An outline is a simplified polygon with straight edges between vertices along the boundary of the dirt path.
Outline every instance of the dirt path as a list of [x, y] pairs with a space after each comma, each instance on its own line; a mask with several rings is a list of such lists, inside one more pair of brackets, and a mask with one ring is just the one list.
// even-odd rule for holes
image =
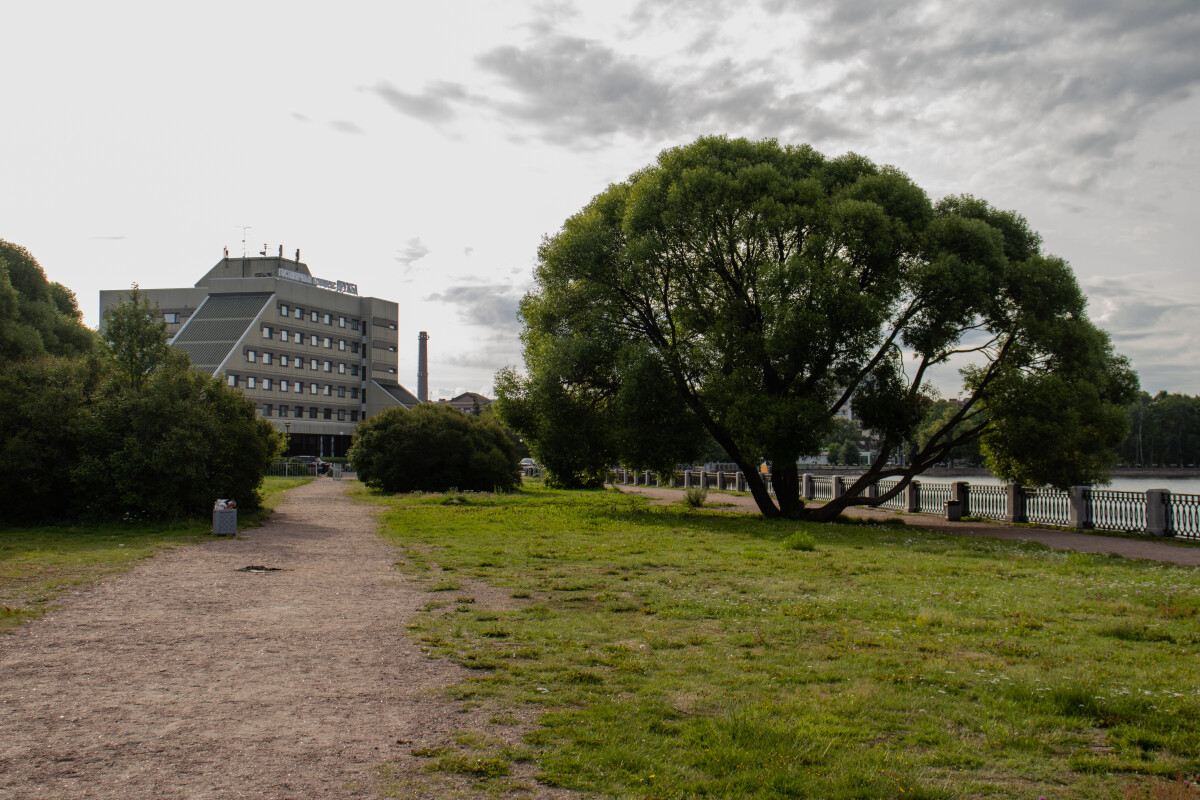
[[[1200, 545], [1079, 533], [1075, 532], [1008, 526], [996, 523], [964, 522], [950, 522], [942, 518], [923, 515], [898, 515], [892, 512], [858, 508], [848, 509], [846, 513], [854, 517], [886, 519], [900, 517], [913, 526], [948, 534], [1037, 542], [1057, 550], [1096, 553], [1109, 553], [1128, 558], [1153, 560], [1185, 566], [1200, 566]], [[752, 497], [709, 492], [708, 503], [720, 503], [726, 510], [758, 513], [758, 508]], [[621, 491], [649, 496], [662, 503], [676, 502], [682, 499], [684, 492], [680, 489], [619, 485]]]
[[[346, 498], [343, 484], [325, 478], [289, 492], [270, 522], [239, 537], [178, 549], [141, 564], [126, 576], [68, 599], [62, 610], [0, 639], [0, 798], [353, 798], [374, 796], [375, 765], [437, 740], [468, 724], [458, 705], [439, 700], [431, 690], [462, 680], [462, 669], [425, 657], [405, 635], [404, 624], [429, 597], [391, 568], [398, 555], [375, 535], [371, 510]], [[239, 571], [257, 565], [281, 568], [267, 574]]]

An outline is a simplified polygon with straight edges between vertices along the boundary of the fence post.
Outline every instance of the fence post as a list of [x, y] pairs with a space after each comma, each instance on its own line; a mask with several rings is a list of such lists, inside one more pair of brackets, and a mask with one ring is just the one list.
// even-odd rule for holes
[[843, 478], [839, 475], [836, 475], [831, 478], [831, 499], [835, 499], [841, 496], [844, 492]]
[[906, 508], [908, 513], [917, 513], [921, 512], [920, 483], [918, 480], [912, 480], [905, 490]]
[[1008, 523], [1023, 523], [1028, 522], [1025, 491], [1021, 484], [1009, 483], [1006, 487], [1006, 512], [1003, 519]]
[[962, 481], [957, 481], [952, 483], [951, 500], [959, 503], [960, 514], [964, 517], [970, 516], [970, 504], [969, 500], [970, 492], [970, 486], [968, 482]]
[[1072, 486], [1069, 490], [1069, 510], [1068, 525], [1078, 530], [1087, 530], [1093, 528], [1090, 486]]
[[1170, 517], [1170, 508], [1169, 503], [1170, 491], [1163, 489], [1150, 489], [1145, 492], [1146, 512], [1146, 533], [1157, 536], [1169, 536], [1173, 535]]
[[747, 490], [745, 477], [744, 473], [740, 470], [736, 473], [737, 487], [737, 492], [744, 492]]
[[683, 487], [686, 489], [691, 488], [692, 470], [683, 470]]
[[814, 499], [814, 487], [813, 476], [808, 473], [802, 474], [802, 499], [807, 500], [805, 501]]

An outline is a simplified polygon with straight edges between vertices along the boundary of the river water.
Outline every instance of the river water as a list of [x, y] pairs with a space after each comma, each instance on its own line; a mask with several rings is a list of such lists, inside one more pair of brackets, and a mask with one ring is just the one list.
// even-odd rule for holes
[[[1095, 487], [1101, 489], [1143, 492], [1150, 489], [1166, 489], [1174, 493], [1200, 495], [1200, 478], [1121, 477], [1114, 477], [1110, 484]], [[923, 483], [934, 483], [964, 481], [972, 484], [995, 485], [1006, 483], [990, 475], [939, 475], [937, 476], [919, 476], [918, 479]]]

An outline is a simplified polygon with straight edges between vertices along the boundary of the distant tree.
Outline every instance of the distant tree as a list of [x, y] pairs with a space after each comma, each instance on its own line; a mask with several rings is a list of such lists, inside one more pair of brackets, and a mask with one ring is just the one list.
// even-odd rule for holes
[[421, 404], [411, 410], [395, 407], [376, 414], [356, 428], [349, 456], [359, 478], [368, 486], [388, 492], [444, 491], [450, 488], [479, 491], [512, 490], [519, 485], [519, 459], [516, 448], [498, 422], [491, 417], [466, 415], [446, 406]]
[[151, 372], [166, 361], [170, 351], [165, 322], [156, 305], [151, 304], [135, 282], [123, 302], [106, 308], [101, 328], [102, 338], [110, 350], [112, 358], [125, 385], [135, 390], [141, 389]]
[[94, 334], [83, 325], [74, 294], [61, 284], [49, 282], [41, 266], [24, 247], [0, 240], [0, 364], [46, 356], [74, 356], [84, 354], [91, 348]]
[[[501, 416], [528, 440], [542, 462], [590, 481], [620, 451], [614, 429], [640, 412], [700, 424], [744, 470], [749, 488], [763, 514], [826, 520], [852, 505], [877, 505], [896, 495], [917, 475], [962, 445], [981, 437], [992, 468], [1001, 475], [1061, 486], [1101, 478], [1125, 432], [1123, 407], [1136, 390], [1136, 377], [1086, 315], [1084, 298], [1066, 262], [1040, 252], [1040, 238], [1021, 217], [970, 197], [947, 197], [935, 205], [904, 173], [852, 154], [829, 160], [811, 148], [710, 137], [662, 153], [656, 163], [605, 189], [540, 247], [535, 289], [522, 301], [526, 374], [501, 373]], [[794, 464], [799, 456], [818, 452], [839, 411], [847, 407], [881, 442], [874, 462], [842, 496], [818, 509], [805, 509]], [[890, 461], [915, 435], [927, 412], [930, 370], [948, 364], [961, 364], [964, 403], [898, 467]], [[645, 391], [624, 392], [631, 362], [662, 380], [655, 407], [644, 404]], [[773, 464], [773, 498], [756, 469], [759, 456]], [[874, 498], [867, 490], [884, 478], [897, 478], [894, 487]], [[660, 431], [659, 458], [671, 451], [671, 438]], [[1041, 439], [1052, 422], [1063, 427]]]
[[[914, 434], [918, 452], [941, 430], [950, 424], [949, 434], [953, 437], [961, 436], [969, 429], [969, 425], [961, 420], [956, 423], [951, 422], [959, 411], [960, 407], [957, 403], [947, 400], [932, 401], [924, 418]], [[979, 437], [968, 437], [967, 442], [947, 450], [946, 458], [964, 461], [977, 466], [982, 463]]]

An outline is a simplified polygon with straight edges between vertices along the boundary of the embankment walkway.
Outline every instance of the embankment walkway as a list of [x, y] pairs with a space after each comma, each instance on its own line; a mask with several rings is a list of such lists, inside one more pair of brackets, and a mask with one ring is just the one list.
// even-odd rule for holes
[[[1152, 560], [1184, 566], [1200, 566], [1200, 544], [1143, 538], [1132, 538], [1017, 526], [986, 522], [951, 522], [936, 516], [904, 514], [863, 508], [852, 508], [844, 512], [851, 516], [863, 518], [892, 519], [899, 517], [911, 526], [948, 534], [1037, 542], [1056, 550], [1112, 554], [1127, 558]], [[752, 497], [709, 491], [709, 501], [723, 503], [722, 509], [750, 513], [760, 513]], [[680, 489], [621, 485], [616, 487], [623, 492], [645, 495], [664, 503], [681, 501], [685, 492]]]

